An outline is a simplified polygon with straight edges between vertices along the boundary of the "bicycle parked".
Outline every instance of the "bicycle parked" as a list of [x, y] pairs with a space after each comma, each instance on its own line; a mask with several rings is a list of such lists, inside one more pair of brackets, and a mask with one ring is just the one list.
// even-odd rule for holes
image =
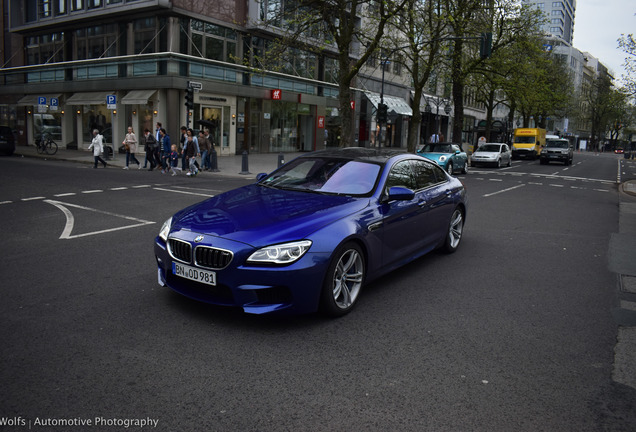
[[56, 154], [58, 150], [58, 146], [52, 138], [50, 134], [43, 134], [35, 140], [36, 149], [38, 153], [42, 154], [46, 153], [47, 154], [52, 155]]

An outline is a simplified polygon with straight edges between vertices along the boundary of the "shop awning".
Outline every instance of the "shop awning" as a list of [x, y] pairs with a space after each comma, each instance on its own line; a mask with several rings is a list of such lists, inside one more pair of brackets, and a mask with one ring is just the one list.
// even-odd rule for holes
[[38, 97], [45, 97], [48, 105], [50, 104], [51, 98], [58, 98], [58, 101], [61, 97], [61, 94], [38, 94], [36, 95], [27, 95], [22, 97], [17, 103], [18, 106], [38, 106]]
[[121, 100], [121, 104], [144, 105], [148, 104], [149, 99], [156, 93], [156, 90], [134, 90], [128, 92]]
[[[394, 114], [408, 116], [412, 116], [412, 110], [410, 106], [407, 101], [402, 98], [393, 96], [384, 95], [383, 98], [384, 102], [387, 106], [387, 110], [389, 114], [393, 113]], [[371, 92], [364, 92], [366, 96], [373, 105], [377, 109], [379, 103], [381, 99], [380, 94]]]
[[67, 105], [95, 105], [106, 104], [106, 99], [108, 95], [113, 94], [113, 92], [85, 92], [83, 93], [76, 93], [71, 96], [66, 102]]

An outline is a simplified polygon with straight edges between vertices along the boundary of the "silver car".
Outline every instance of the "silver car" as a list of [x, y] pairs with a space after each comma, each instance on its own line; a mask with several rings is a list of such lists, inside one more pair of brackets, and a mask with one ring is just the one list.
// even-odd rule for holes
[[493, 165], [498, 168], [504, 165], [510, 167], [512, 158], [511, 151], [507, 144], [499, 143], [485, 143], [478, 147], [471, 157], [471, 166], [473, 167], [478, 164]]

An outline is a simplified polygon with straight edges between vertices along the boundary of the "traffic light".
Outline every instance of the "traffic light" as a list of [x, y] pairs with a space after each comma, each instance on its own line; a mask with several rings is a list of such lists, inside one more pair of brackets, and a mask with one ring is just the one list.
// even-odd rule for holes
[[192, 88], [188, 88], [186, 89], [185, 98], [185, 106], [186, 106], [188, 110], [192, 110], [194, 107], [194, 92]]
[[490, 58], [492, 51], [492, 35], [491, 31], [486, 33], [482, 33], [480, 37], [480, 58], [483, 59]]
[[379, 105], [378, 103], [377, 114], [377, 119], [378, 123], [386, 123], [388, 118], [387, 114], [388, 110], [388, 108], [386, 104], [380, 103]]

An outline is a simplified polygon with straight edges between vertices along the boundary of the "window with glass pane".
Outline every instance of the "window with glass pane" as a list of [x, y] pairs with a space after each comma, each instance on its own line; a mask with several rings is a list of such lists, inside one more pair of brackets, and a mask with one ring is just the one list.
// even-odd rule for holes
[[205, 42], [206, 46], [206, 50], [205, 57], [209, 59], [217, 60], [221, 60], [221, 61], [225, 60], [223, 50], [223, 40], [210, 37], [206, 37], [206, 41]]
[[154, 38], [156, 34], [155, 17], [150, 17], [144, 19], [136, 20], [133, 25], [134, 31], [134, 54], [149, 53], [153, 53], [157, 51], [155, 49], [158, 38]]
[[84, 0], [71, 0], [71, 10], [74, 11], [79, 11], [84, 9]]
[[51, 16], [51, 1], [49, 0], [38, 0], [38, 14], [40, 19], [43, 18], [47, 18]]
[[55, 0], [54, 6], [55, 8], [55, 15], [63, 15], [67, 13], [67, 0]]

